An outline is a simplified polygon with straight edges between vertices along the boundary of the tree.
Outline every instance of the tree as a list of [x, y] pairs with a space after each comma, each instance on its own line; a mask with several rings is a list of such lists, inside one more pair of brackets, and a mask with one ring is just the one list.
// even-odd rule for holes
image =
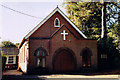
[[116, 48], [120, 51], [120, 25], [118, 24], [113, 24], [111, 29], [109, 29], [109, 31], [108, 35], [114, 39], [113, 44], [114, 42], [116, 47], [117, 46]]
[[[107, 37], [107, 29], [112, 27], [110, 26], [117, 21], [118, 10], [119, 6], [118, 7], [117, 3], [113, 2], [104, 2], [105, 1], [103, 0], [102, 0], [103, 2], [101, 3], [102, 2], [68, 2], [64, 3], [66, 4], [66, 11], [68, 15], [68, 16], [71, 20], [71, 22], [72, 20], [74, 24], [75, 23], [82, 32], [88, 36], [86, 37], [92, 38], [96, 37], [97, 38], [101, 36], [103, 39], [103, 37]], [[101, 17], [102, 15], [102, 19]], [[102, 26], [101, 24], [102, 22]]]
[[6, 56], [2, 55], [2, 71], [6, 70], [5, 69], [5, 66], [7, 58]]
[[104, 2], [104, 0], [102, 0], [102, 6], [103, 4], [102, 9], [102, 25], [101, 38], [107, 38], [107, 33], [106, 20], [106, 8], [107, 2]]
[[[117, 17], [118, 15], [118, 11], [119, 5], [118, 7], [117, 3], [113, 2], [104, 2], [103, 0], [103, 3], [99, 2], [66, 2], [66, 9], [68, 16], [78, 27], [85, 35], [87, 35], [88, 38], [94, 38], [94, 37], [98, 39], [98, 47], [99, 45], [98, 51], [100, 55], [101, 53], [105, 54], [109, 57], [108, 62], [112, 61], [113, 57], [113, 55], [111, 58], [111, 54], [114, 55], [115, 55], [114, 60], [116, 59], [119, 59], [120, 57], [116, 57], [118, 56], [118, 51], [116, 49], [117, 46], [120, 45], [120, 44], [117, 43], [120, 42], [120, 38], [119, 40], [120, 34], [117, 33], [120, 33], [120, 29], [119, 29], [120, 27], [117, 25], [118, 26], [113, 26], [113, 24], [117, 24], [118, 22], [117, 23], [118, 19]], [[108, 32], [112, 34], [112, 36], [110, 36], [115, 40], [111, 40], [111, 38], [110, 39], [108, 35], [107, 37]], [[111, 50], [116, 50], [114, 51], [116, 52], [112, 53], [113, 51]], [[113, 35], [117, 36], [118, 37], [114, 37]], [[101, 34], [102, 40], [100, 37]], [[102, 50], [104, 52], [100, 52]], [[112, 43], [114, 42], [115, 44]], [[101, 17], [102, 15], [102, 19]], [[102, 26], [101, 24], [102, 22]], [[99, 40], [100, 38], [100, 42]], [[118, 61], [120, 60], [116, 60]], [[116, 41], [118, 42], [115, 42]], [[106, 50], [103, 50], [104, 49]]]
[[16, 43], [16, 45], [15, 43], [16, 47], [18, 47], [20, 43]]
[[[120, 53], [120, 10], [119, 12], [120, 8], [120, 4], [119, 6], [120, 3], [112, 3], [110, 4], [109, 2], [108, 10], [109, 8], [109, 12], [107, 14], [108, 17], [115, 20], [114, 21], [114, 22], [109, 19], [107, 20], [110, 21], [110, 24], [108, 24], [109, 28], [108, 29], [108, 36], [112, 37], [114, 39], [113, 44], [114, 42], [116, 47], [119, 51]], [[112, 5], [111, 6], [111, 4], [112, 4]]]
[[66, 6], [66, 11], [68, 15], [68, 16], [72, 22], [76, 24], [74, 25], [78, 25], [77, 26], [87, 37], [92, 38], [96, 38], [100, 37], [101, 31], [101, 7], [102, 7], [101, 3], [97, 2], [68, 2], [64, 4], [68, 4]]
[[[103, 66], [106, 66], [107, 70], [109, 68], [113, 68], [114, 67], [115, 68], [119, 66], [120, 68], [120, 55], [117, 49], [116, 48], [115, 43], [113, 43], [114, 39], [108, 36], [105, 41], [104, 38], [102, 38], [98, 39], [97, 48], [98, 46], [98, 56], [101, 56], [101, 53], [107, 54], [107, 60], [106, 61], [104, 60], [104, 61], [105, 64], [101, 66], [102, 67], [106, 68]], [[99, 59], [98, 63], [99, 61], [99, 65], [101, 63], [101, 59], [102, 58], [98, 57]], [[106, 46], [103, 45], [106, 44]], [[107, 63], [105, 63], [106, 62], [107, 61]], [[109, 66], [109, 67], [108, 68], [108, 66]]]
[[118, 16], [118, 11], [120, 7], [116, 4], [119, 4], [115, 2], [104, 2], [104, 0], [101, 1], [103, 1], [102, 4], [103, 5], [102, 8], [102, 28], [101, 37], [103, 38], [107, 38], [107, 33], [109, 32], [106, 30], [112, 27], [112, 24], [116, 23], [118, 21], [118, 17], [117, 14]]
[[1, 41], [0, 47], [15, 47], [17, 46], [13, 43], [9, 41], [3, 41], [2, 43]]

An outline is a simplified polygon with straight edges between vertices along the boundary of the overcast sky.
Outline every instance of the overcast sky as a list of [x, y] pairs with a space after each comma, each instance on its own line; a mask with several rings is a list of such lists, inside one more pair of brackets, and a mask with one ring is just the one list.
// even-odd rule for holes
[[[6, 40], [10, 40], [12, 42], [16, 43], [20, 43], [21, 41], [25, 36], [29, 32], [42, 20], [48, 15], [49, 15], [49, 13], [53, 11], [57, 6], [58, 5], [61, 10], [65, 13], [65, 10], [63, 6], [62, 8], [62, 0], [55, 1], [53, 0], [52, 1], [44, 0], [45, 1], [33, 2], [34, 1], [30, 2], [7, 2], [9, 1], [5, 2], [1, 2], [0, 9], [0, 35], [1, 39], [0, 39], [1, 41], [0, 42]], [[29, 15], [31, 16], [26, 16]], [[34, 17], [29, 17], [32, 16]], [[23, 14], [24, 13], [26, 14]]]

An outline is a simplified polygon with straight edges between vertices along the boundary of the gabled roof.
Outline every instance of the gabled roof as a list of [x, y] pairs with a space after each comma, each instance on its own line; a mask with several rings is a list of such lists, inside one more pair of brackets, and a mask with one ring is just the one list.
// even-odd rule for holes
[[80, 33], [84, 38], [88, 38], [78, 29], [68, 17], [58, 8], [58, 7], [54, 9], [46, 18], [42, 21], [31, 31], [23, 38], [28, 39], [41, 25], [44, 24], [53, 14], [54, 16], [54, 13], [58, 12], [71, 24], [76, 31], [78, 31], [79, 35]]

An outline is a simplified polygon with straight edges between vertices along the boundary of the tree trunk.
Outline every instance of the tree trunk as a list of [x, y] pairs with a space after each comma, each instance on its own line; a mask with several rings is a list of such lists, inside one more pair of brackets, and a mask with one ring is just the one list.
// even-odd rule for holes
[[106, 19], [106, 10], [107, 2], [103, 2], [102, 11], [102, 27], [101, 38], [107, 38], [107, 32]]
[[120, 26], [120, 8], [118, 14], [119, 15], [118, 18], [118, 23]]

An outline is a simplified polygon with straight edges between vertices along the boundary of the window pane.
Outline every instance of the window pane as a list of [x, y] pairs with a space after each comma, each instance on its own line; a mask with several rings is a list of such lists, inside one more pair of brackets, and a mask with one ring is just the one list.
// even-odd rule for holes
[[42, 66], [44, 69], [45, 65], [45, 58], [42, 58]]
[[105, 54], [101, 54], [101, 58], [104, 59], [102, 58], [107, 59], [107, 55]]
[[60, 25], [59, 19], [57, 18], [56, 17], [54, 24], [55, 27], [59, 27]]
[[9, 56], [8, 59], [8, 63], [13, 63], [14, 61], [13, 62], [14, 58], [13, 56]]
[[56, 19], [55, 24], [57, 27], [59, 24], [59, 23], [58, 19]]
[[36, 52], [36, 56], [40, 56], [40, 51], [39, 50]]
[[13, 56], [9, 56], [9, 60], [11, 58], [13, 58]]
[[46, 53], [42, 52], [42, 56], [45, 56], [45, 54]]

